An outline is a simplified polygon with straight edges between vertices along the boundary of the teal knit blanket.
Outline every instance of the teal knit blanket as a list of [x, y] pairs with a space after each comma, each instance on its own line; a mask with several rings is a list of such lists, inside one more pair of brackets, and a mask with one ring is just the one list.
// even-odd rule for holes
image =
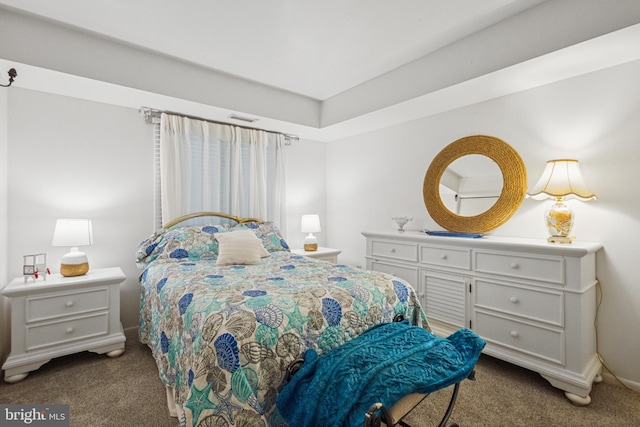
[[277, 408], [290, 426], [302, 427], [351, 426], [362, 426], [365, 414], [371, 405], [379, 401], [388, 409], [406, 395], [414, 392], [429, 393], [462, 381], [470, 375], [486, 342], [468, 329], [461, 329], [446, 338], [441, 338], [417, 326], [411, 326], [407, 321], [377, 324], [361, 335], [319, 357], [314, 350], [307, 350], [304, 354], [304, 363], [277, 396]]

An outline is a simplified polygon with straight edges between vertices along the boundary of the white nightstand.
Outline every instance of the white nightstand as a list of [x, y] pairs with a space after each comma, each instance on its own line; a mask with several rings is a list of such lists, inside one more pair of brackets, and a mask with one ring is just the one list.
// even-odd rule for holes
[[315, 251], [306, 251], [303, 249], [292, 249], [291, 252], [296, 254], [305, 256], [316, 259], [327, 261], [333, 263], [337, 263], [337, 258], [341, 251], [336, 249], [320, 247]]
[[5, 381], [11, 383], [24, 379], [30, 371], [34, 371], [53, 358], [86, 350], [98, 353], [106, 353], [111, 357], [117, 357], [124, 352], [125, 337], [120, 321], [120, 293], [119, 284], [127, 278], [119, 267], [91, 270], [85, 275], [73, 277], [64, 277], [58, 274], [49, 275], [46, 280], [27, 281], [22, 277], [16, 278], [2, 291], [2, 295], [10, 298], [11, 308], [11, 353], [2, 367], [5, 371]]

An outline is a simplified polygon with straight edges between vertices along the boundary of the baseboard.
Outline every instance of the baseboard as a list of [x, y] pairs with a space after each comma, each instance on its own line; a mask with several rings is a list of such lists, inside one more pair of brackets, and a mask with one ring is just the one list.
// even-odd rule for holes
[[[603, 370], [602, 374], [603, 381], [609, 384], [614, 384], [619, 386], [623, 385], [635, 391], [640, 392], [640, 383], [631, 381], [623, 378], [617, 377], [610, 373]], [[593, 385], [596, 386], [598, 385]]]

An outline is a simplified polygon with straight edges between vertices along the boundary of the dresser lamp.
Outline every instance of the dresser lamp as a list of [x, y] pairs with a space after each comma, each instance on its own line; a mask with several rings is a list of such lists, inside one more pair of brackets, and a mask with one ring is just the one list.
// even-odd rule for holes
[[317, 215], [302, 215], [301, 224], [301, 232], [309, 234], [305, 237], [304, 244], [304, 251], [316, 251], [318, 248], [317, 238], [312, 234], [315, 232], [320, 232], [321, 230], [319, 216]]
[[52, 241], [52, 246], [64, 246], [71, 247], [70, 252], [64, 254], [61, 260], [60, 271], [61, 275], [67, 277], [85, 275], [89, 270], [89, 265], [87, 257], [85, 253], [78, 250], [78, 246], [85, 246], [92, 245], [93, 241], [92, 225], [91, 220], [85, 219], [58, 219], [56, 224]]
[[549, 236], [547, 240], [551, 243], [571, 243], [575, 237], [570, 235], [574, 222], [574, 216], [571, 210], [564, 204], [564, 200], [577, 199], [582, 201], [595, 200], [596, 196], [587, 188], [577, 160], [567, 159], [549, 160], [540, 179], [526, 195], [538, 200], [549, 198], [554, 199], [555, 203], [545, 213], [545, 221]]

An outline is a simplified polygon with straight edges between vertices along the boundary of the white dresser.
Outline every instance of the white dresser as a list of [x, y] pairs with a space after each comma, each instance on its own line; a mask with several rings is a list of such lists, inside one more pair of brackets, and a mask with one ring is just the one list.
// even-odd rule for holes
[[11, 353], [2, 367], [5, 371], [5, 382], [16, 382], [25, 378], [29, 372], [35, 370], [53, 358], [86, 350], [98, 353], [106, 353], [111, 357], [118, 357], [124, 350], [125, 337], [120, 321], [120, 290], [118, 285], [126, 279], [120, 267], [90, 270], [86, 275], [71, 277], [64, 277], [58, 274], [47, 276], [46, 280], [27, 281], [22, 277], [16, 278], [1, 292], [11, 300]]
[[589, 394], [593, 383], [600, 381], [601, 365], [596, 353], [595, 320], [597, 287], [595, 254], [602, 246], [598, 243], [577, 241], [572, 244], [549, 244], [546, 240], [496, 237], [469, 238], [429, 236], [418, 231], [362, 232], [366, 239], [366, 268], [390, 273], [409, 281], [416, 289], [434, 332], [444, 337], [460, 327], [468, 327], [487, 341], [484, 353], [540, 373], [554, 386], [565, 391], [566, 396], [576, 405], [590, 404]]

